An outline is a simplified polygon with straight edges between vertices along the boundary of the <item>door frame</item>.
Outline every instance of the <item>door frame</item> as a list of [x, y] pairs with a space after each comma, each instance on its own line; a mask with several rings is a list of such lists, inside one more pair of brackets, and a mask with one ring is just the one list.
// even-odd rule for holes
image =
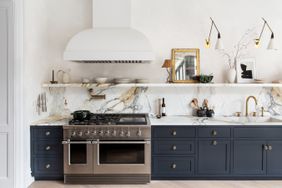
[[23, 0], [13, 0], [14, 16], [14, 158], [14, 187], [18, 188], [19, 187], [27, 187], [30, 183], [30, 175], [26, 174], [26, 168], [25, 164], [27, 159], [26, 150], [26, 144], [24, 136], [25, 134], [26, 122], [25, 124], [23, 114], [23, 110], [24, 104], [23, 106], [24, 82], [24, 78], [23, 74], [24, 68], [24, 55], [23, 50], [24, 32], [24, 14], [23, 7], [24, 9]]

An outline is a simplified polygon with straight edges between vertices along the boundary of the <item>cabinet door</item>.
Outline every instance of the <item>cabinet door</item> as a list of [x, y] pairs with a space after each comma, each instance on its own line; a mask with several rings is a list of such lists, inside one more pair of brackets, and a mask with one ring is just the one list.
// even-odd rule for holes
[[230, 170], [230, 141], [228, 140], [201, 140], [199, 141], [198, 166], [198, 174], [205, 175], [228, 174]]
[[234, 141], [234, 160], [233, 165], [234, 165], [233, 169], [234, 174], [239, 175], [261, 175], [266, 173], [266, 152], [264, 149], [264, 141], [249, 141], [246, 140], [242, 141]]
[[282, 141], [269, 141], [268, 144], [269, 147], [267, 153], [267, 174], [270, 175], [282, 175], [282, 162], [281, 164], [282, 156]]

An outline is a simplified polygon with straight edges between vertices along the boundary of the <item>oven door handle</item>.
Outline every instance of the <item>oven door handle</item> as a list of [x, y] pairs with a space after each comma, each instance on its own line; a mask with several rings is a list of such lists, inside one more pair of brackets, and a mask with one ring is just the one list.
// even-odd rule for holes
[[66, 141], [62, 141], [63, 146], [64, 145], [75, 144], [92, 144], [92, 142], [90, 141], [72, 141], [68, 140]]
[[98, 141], [98, 144], [151, 144], [151, 141], [150, 140], [147, 140], [143, 141]]

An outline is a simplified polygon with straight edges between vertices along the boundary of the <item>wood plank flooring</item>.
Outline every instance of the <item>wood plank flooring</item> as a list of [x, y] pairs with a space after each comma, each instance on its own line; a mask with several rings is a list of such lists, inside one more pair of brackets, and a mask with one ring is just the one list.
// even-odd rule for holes
[[37, 181], [28, 187], [31, 188], [282, 188], [282, 181], [153, 181], [149, 184], [145, 185], [66, 185], [61, 182], [55, 181]]

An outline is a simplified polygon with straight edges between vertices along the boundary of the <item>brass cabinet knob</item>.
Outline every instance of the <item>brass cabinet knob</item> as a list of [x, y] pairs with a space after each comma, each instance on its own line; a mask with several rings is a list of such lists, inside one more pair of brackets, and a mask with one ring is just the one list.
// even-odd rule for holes
[[176, 169], [176, 164], [172, 164], [171, 168], [174, 169]]
[[51, 134], [48, 130], [46, 133], [45, 131], [45, 135], [48, 136]]
[[269, 148], [267, 145], [264, 145], [264, 149], [266, 152]]
[[172, 148], [173, 152], [174, 151], [177, 149], [176, 145], [173, 145]]
[[51, 146], [46, 146], [45, 150], [48, 151], [51, 149]]
[[216, 136], [217, 135], [217, 131], [213, 130], [212, 132], [212, 136]]
[[269, 145], [268, 148], [269, 152], [270, 151], [273, 149], [271, 145]]
[[216, 146], [218, 144], [217, 141], [213, 140], [215, 141], [212, 141], [212, 145]]
[[178, 135], [177, 134], [177, 133], [174, 129], [172, 132], [173, 137], [174, 136]]
[[52, 166], [49, 164], [48, 164], [44, 167], [47, 169], [48, 169]]

